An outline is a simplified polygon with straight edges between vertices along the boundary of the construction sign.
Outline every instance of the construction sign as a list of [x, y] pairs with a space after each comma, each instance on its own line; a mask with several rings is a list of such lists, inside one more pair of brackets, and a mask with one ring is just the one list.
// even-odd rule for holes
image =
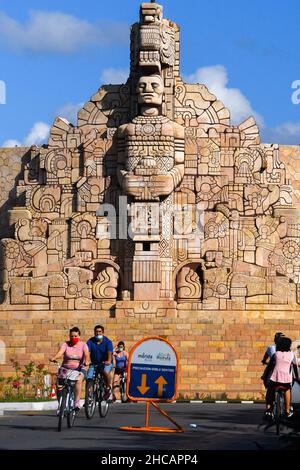
[[144, 401], [174, 401], [177, 396], [177, 375], [179, 364], [179, 357], [173, 345], [168, 341], [159, 337], [154, 336], [142, 339], [131, 349], [129, 358], [128, 367], [127, 394], [130, 399]]

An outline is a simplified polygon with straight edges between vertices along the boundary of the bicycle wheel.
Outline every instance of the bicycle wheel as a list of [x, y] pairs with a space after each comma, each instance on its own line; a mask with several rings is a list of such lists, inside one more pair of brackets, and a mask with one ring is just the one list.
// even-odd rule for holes
[[282, 393], [278, 392], [277, 391], [275, 398], [275, 406], [274, 415], [276, 427], [276, 435], [280, 435], [280, 429], [281, 421], [284, 411], [284, 398]]
[[126, 403], [128, 400], [128, 398], [126, 392], [126, 382], [123, 380], [121, 380], [120, 387], [120, 391], [121, 401], [122, 403]]
[[96, 407], [96, 403], [97, 399], [96, 393], [94, 389], [94, 381], [91, 380], [86, 383], [85, 394], [85, 414], [87, 419], [91, 419], [94, 415]]
[[100, 417], [104, 418], [107, 415], [109, 407], [109, 404], [106, 399], [105, 401], [103, 398], [104, 392], [104, 390], [101, 386], [99, 393], [99, 403], [98, 408]]
[[58, 432], [61, 432], [62, 428], [63, 419], [65, 414], [66, 405], [67, 397], [67, 390], [65, 387], [61, 392], [61, 394], [59, 404], [58, 424]]
[[73, 427], [75, 420], [76, 416], [75, 403], [75, 397], [74, 388], [72, 387], [69, 388], [68, 400], [67, 405], [68, 403], [67, 418], [67, 423], [69, 428]]

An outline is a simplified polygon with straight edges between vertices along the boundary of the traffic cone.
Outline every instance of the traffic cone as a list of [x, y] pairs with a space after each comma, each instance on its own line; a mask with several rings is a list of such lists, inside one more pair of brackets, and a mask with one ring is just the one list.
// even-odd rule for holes
[[37, 386], [36, 393], [36, 398], [41, 398], [41, 387], [39, 386]]
[[57, 399], [56, 390], [54, 386], [52, 386], [50, 398], [53, 399]]

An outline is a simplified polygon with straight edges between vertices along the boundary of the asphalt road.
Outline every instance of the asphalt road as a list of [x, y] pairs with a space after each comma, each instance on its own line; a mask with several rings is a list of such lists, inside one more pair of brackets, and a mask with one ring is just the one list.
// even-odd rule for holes
[[[95, 414], [94, 418], [90, 421], [86, 419], [82, 409], [78, 415], [73, 429], [69, 429], [65, 426], [61, 433], [57, 433], [57, 418], [53, 411], [33, 412], [11, 412], [0, 417], [0, 450], [14, 449], [23, 450], [69, 450], [73, 449], [82, 450], [200, 450], [255, 450], [300, 449], [300, 438], [299, 429], [294, 426], [285, 427], [281, 436], [276, 436], [274, 426], [267, 425], [262, 419], [264, 406], [255, 404], [200, 404], [178, 403], [161, 405], [170, 415], [174, 419], [184, 428], [185, 432], [180, 434], [131, 432], [121, 431], [119, 426], [144, 426], [145, 404], [124, 404], [114, 403], [111, 407], [108, 415], [104, 419]], [[150, 422], [152, 426], [172, 426], [153, 409], [152, 417]], [[198, 427], [191, 427], [190, 424], [196, 424]]]

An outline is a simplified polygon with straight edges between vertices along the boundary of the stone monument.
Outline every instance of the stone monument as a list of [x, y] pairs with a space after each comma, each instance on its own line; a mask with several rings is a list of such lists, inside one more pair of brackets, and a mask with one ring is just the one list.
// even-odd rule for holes
[[[174, 325], [181, 325], [192, 317], [199, 326], [210, 313], [223, 325], [236, 310], [235, 324], [243, 317], [248, 324], [255, 311], [268, 312], [281, 310], [287, 312], [300, 310], [300, 204], [297, 177], [300, 171], [294, 155], [299, 155], [299, 149], [261, 143], [258, 126], [252, 116], [237, 126], [230, 124], [230, 111], [202, 84], [185, 84], [180, 77], [180, 51], [179, 26], [164, 18], [162, 6], [153, 2], [141, 4], [139, 22], [131, 27], [130, 75], [126, 84], [102, 86], [79, 112], [76, 126], [62, 118], [56, 118], [46, 146], [29, 148], [26, 162], [20, 169], [16, 191], [16, 203], [9, 211], [8, 224], [11, 236], [2, 238], [2, 285], [5, 293], [1, 311], [44, 311], [43, 318], [59, 318], [60, 312], [69, 313], [67, 322], [103, 319], [134, 318], [141, 338], [154, 317], [157, 333], [164, 319]], [[179, 328], [173, 327], [172, 333], [180, 348]], [[211, 338], [222, 339], [217, 331], [210, 331]], [[144, 329], [139, 321], [146, 318]]]

